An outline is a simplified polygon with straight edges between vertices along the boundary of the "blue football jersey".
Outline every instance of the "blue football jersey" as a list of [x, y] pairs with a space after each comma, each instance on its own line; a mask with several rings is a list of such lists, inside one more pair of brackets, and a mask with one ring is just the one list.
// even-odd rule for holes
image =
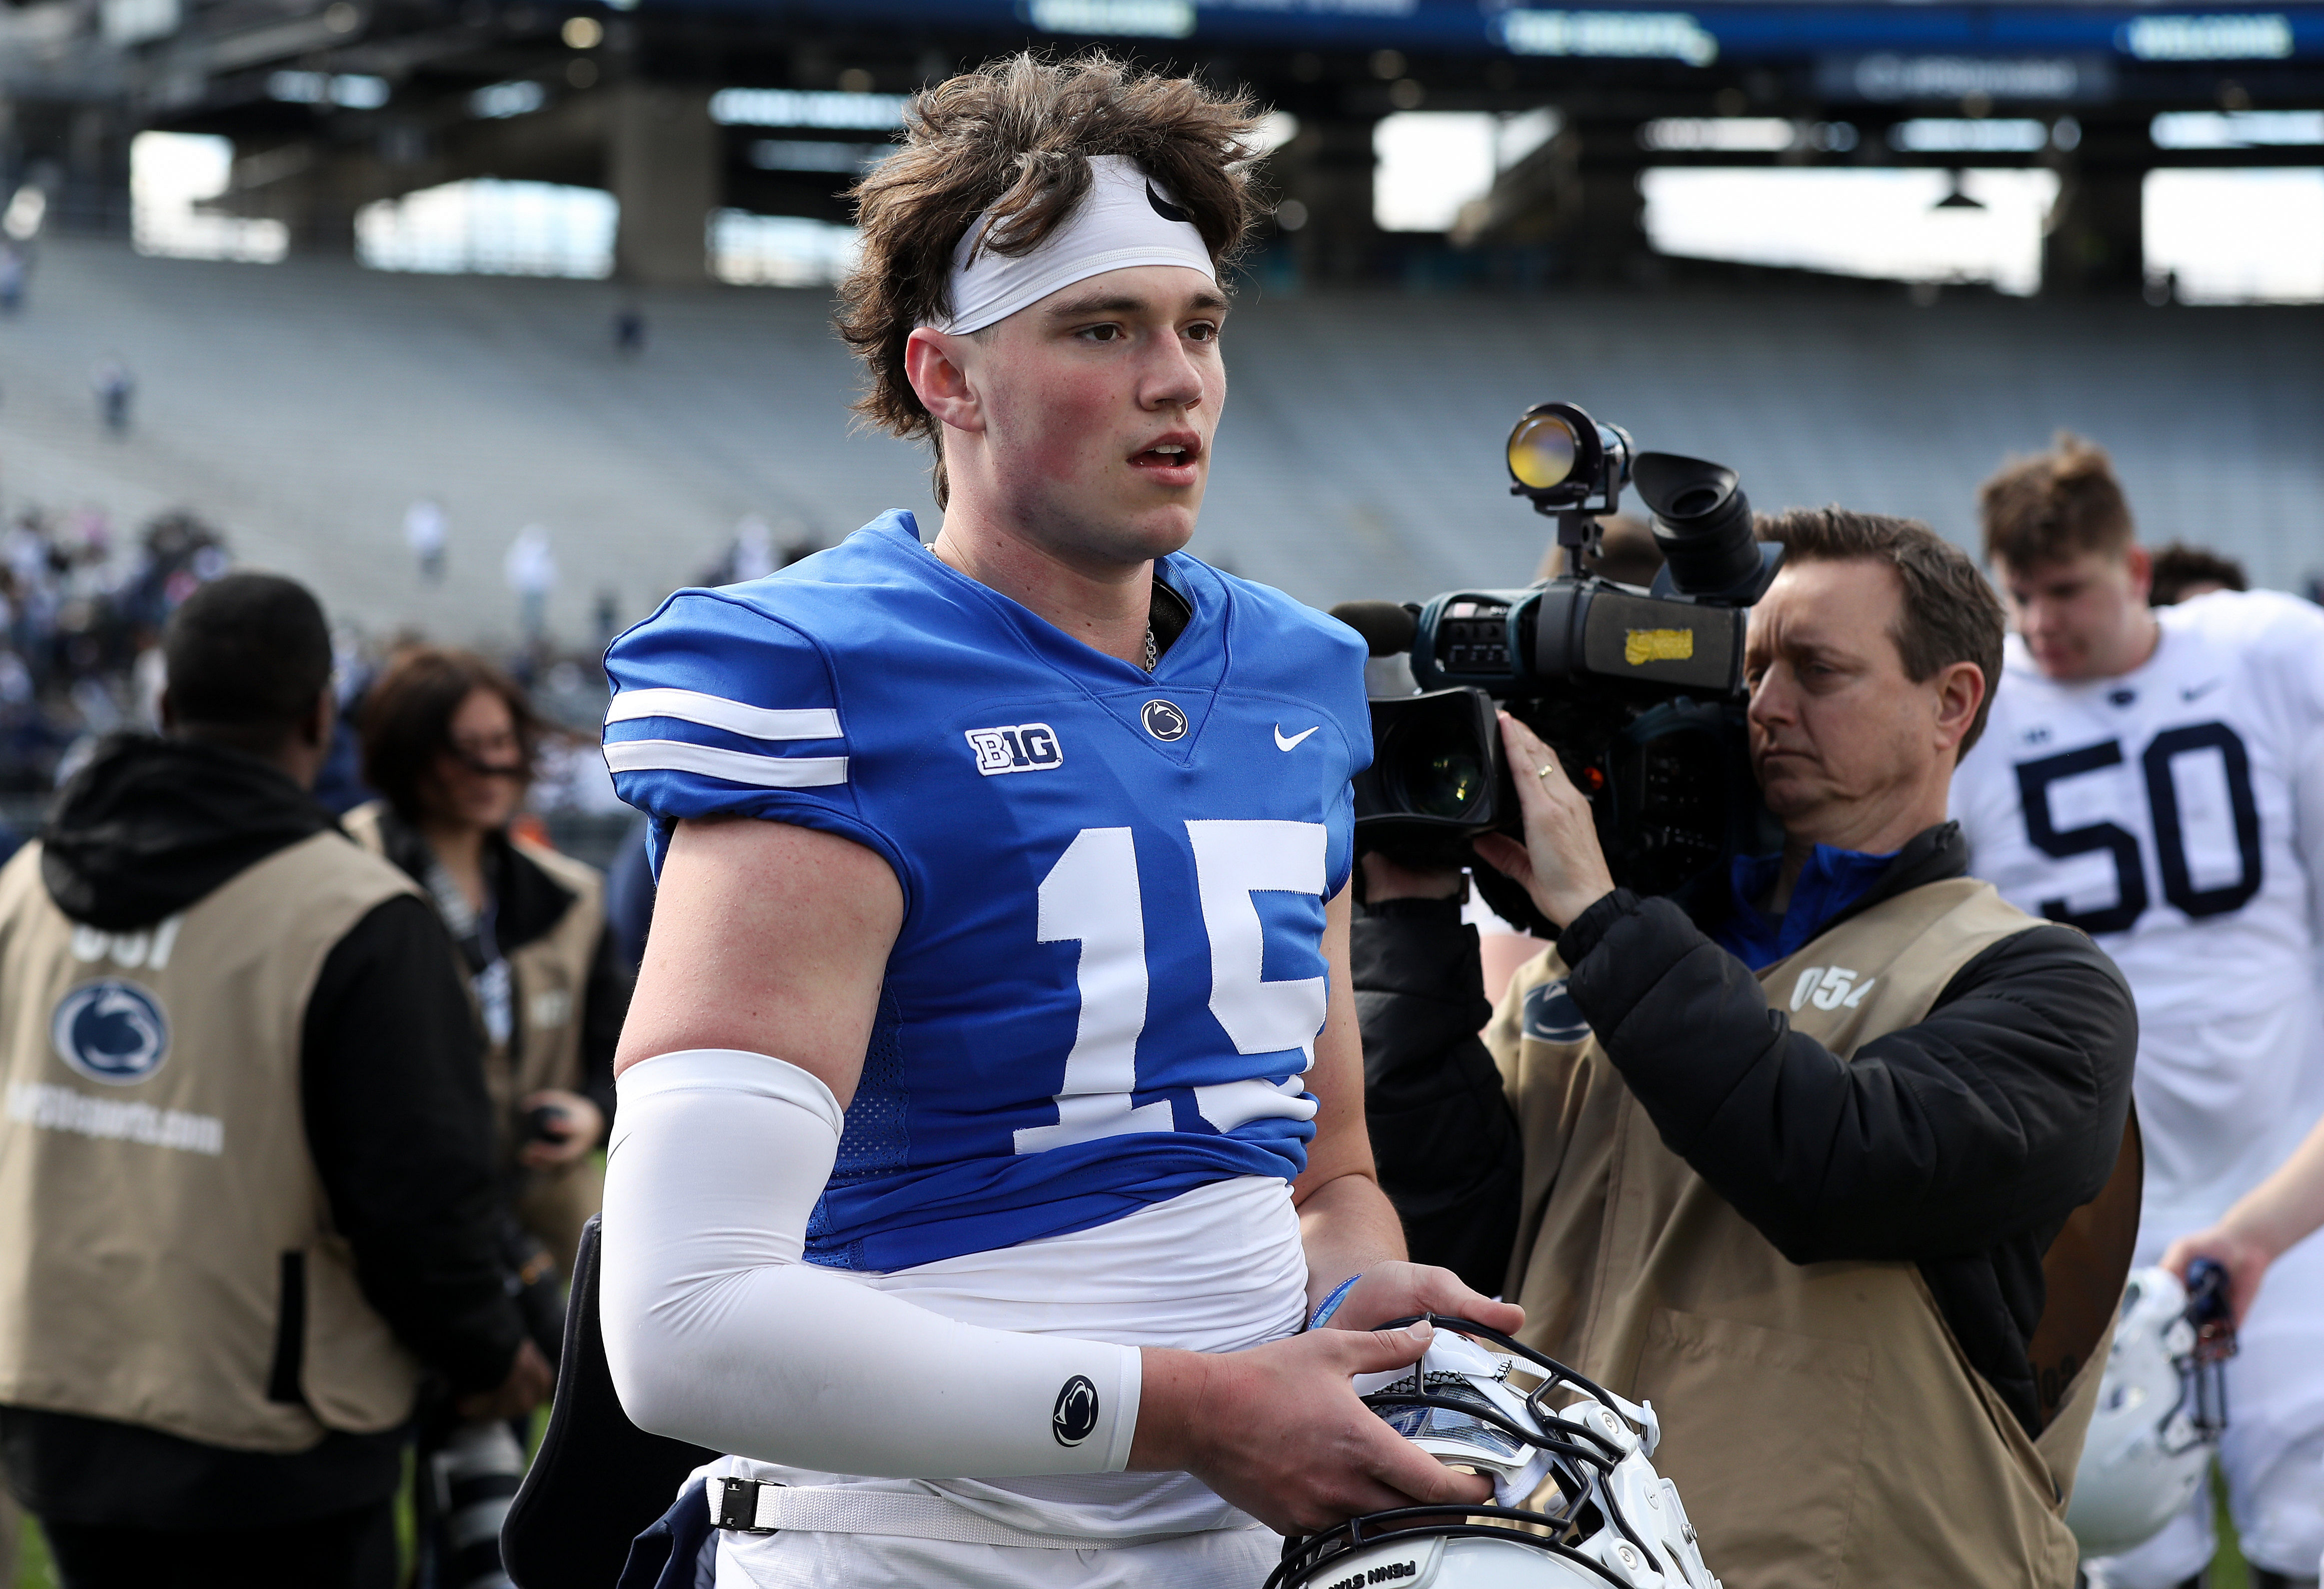
[[1282, 596], [1177, 554], [1157, 565], [1193, 616], [1152, 674], [1094, 651], [930, 553], [908, 513], [890, 513], [828, 550], [742, 587], [680, 592], [613, 646], [605, 753], [622, 798], [655, 818], [657, 850], [675, 820], [733, 812], [836, 833], [882, 854], [901, 883], [905, 912], [834, 1174], [809, 1224], [808, 1257], [829, 1266], [887, 1270], [1092, 1227], [1222, 1178], [1299, 1174], [1317, 1106], [1302, 1084], [1326, 1009], [1323, 910], [1352, 866], [1351, 778], [1371, 756], [1361, 642], [1345, 627]]

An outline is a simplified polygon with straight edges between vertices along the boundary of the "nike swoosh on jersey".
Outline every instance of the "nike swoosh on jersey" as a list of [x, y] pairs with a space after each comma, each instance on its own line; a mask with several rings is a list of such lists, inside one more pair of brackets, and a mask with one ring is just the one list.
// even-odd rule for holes
[[2218, 686], [2223, 680], [2216, 679], [2199, 685], [2181, 688], [2182, 701], [2192, 702]]
[[1275, 742], [1278, 749], [1288, 753], [1314, 733], [1321, 725], [1312, 726], [1297, 734], [1286, 738], [1277, 724], [1274, 730]]

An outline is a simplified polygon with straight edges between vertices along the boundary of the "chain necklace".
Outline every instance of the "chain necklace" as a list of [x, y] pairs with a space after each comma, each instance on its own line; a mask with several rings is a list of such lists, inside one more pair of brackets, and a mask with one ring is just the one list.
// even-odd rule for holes
[[1143, 670], [1150, 674], [1156, 670], [1158, 659], [1158, 651], [1154, 631], [1150, 624], [1145, 631], [1143, 654]]

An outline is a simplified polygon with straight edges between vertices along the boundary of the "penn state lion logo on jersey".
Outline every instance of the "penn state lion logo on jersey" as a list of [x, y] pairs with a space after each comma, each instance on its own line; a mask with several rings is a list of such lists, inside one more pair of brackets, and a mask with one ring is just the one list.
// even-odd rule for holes
[[88, 1079], [111, 1086], [126, 1086], [143, 1082], [159, 1070], [167, 1058], [170, 1044], [169, 1024], [161, 1005], [147, 990], [124, 981], [105, 980], [80, 984], [65, 994], [51, 1015], [51, 1034], [55, 1052], [76, 1072]]

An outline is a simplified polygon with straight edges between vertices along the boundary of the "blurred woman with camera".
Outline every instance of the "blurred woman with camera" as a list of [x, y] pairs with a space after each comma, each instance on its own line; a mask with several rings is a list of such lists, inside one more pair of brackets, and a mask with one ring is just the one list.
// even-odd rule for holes
[[517, 1214], [563, 1270], [570, 1265], [582, 1225], [599, 1206], [603, 1177], [592, 1152], [604, 1140], [613, 1104], [612, 1056], [627, 1003], [628, 976], [606, 935], [602, 873], [510, 831], [529, 781], [540, 725], [521, 688], [499, 668], [474, 653], [423, 645], [396, 654], [369, 691], [361, 714], [364, 780], [384, 797], [347, 814], [348, 832], [404, 869], [432, 897], [463, 956], [487, 1044], [485, 1082], [496, 1111]]
[[[505, 1179], [504, 1260], [534, 1339], [554, 1361], [561, 1343], [561, 1276], [569, 1271], [583, 1225], [602, 1202], [603, 1173], [594, 1150], [604, 1141], [613, 1105], [612, 1055], [627, 1004], [629, 977], [606, 933], [602, 874], [510, 830], [529, 783], [540, 725], [521, 688], [500, 669], [474, 653], [421, 645], [397, 653], [368, 691], [359, 717], [364, 780], [383, 797], [346, 814], [347, 832], [406, 871], [433, 900], [461, 959], [481, 1032], [485, 1088], [493, 1107]], [[499, 1552], [499, 1529], [525, 1469], [520, 1431], [503, 1422], [465, 1420], [441, 1403], [420, 1416], [418, 1589], [476, 1589], [507, 1583]]]

